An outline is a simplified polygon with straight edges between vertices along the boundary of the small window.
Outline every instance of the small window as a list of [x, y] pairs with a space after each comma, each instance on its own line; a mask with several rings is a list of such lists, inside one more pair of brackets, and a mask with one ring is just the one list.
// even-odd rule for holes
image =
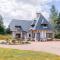
[[48, 38], [52, 38], [52, 33], [46, 33], [46, 37]]
[[18, 31], [22, 30], [21, 26], [15, 26], [16, 30]]
[[46, 27], [48, 25], [46, 24], [42, 24], [40, 25]]
[[47, 28], [47, 24], [42, 24], [40, 25], [44, 28]]
[[29, 34], [29, 37], [31, 37], [31, 34]]
[[34, 24], [30, 25], [33, 27], [36, 25]]
[[17, 28], [21, 28], [21, 26], [14, 26]]

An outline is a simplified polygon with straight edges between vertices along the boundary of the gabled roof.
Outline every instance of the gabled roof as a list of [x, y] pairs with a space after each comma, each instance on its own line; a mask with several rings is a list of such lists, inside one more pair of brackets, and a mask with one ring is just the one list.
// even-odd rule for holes
[[37, 20], [33, 20], [31, 25], [35, 25], [36, 21]]
[[28, 31], [30, 29], [32, 21], [28, 20], [21, 20], [13, 19], [10, 24], [10, 28], [12, 32], [13, 31], [15, 30], [15, 26], [21, 26], [23, 30], [24, 31]]
[[[52, 28], [50, 23], [46, 20], [42, 14], [41, 15], [37, 20], [36, 18], [36, 22], [34, 28], [31, 29], [35, 30], [51, 30]], [[43, 24], [47, 24], [47, 27], [45, 28], [40, 25]]]
[[[26, 32], [30, 30], [30, 29], [35, 30], [52, 30], [52, 27], [50, 23], [46, 20], [42, 14], [40, 14], [42, 15], [38, 18], [32, 21], [33, 20], [21, 20], [13, 19], [10, 24], [10, 28], [12, 32], [13, 31], [15, 30], [15, 26], [21, 26], [23, 31], [27, 31]], [[47, 27], [43, 28], [45, 27], [41, 26], [43, 24], [47, 24]], [[35, 26], [32, 26], [33, 25]]]

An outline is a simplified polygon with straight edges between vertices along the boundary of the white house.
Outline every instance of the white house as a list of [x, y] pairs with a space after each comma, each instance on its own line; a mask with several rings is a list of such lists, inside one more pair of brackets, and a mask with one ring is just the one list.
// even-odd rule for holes
[[54, 38], [54, 32], [53, 32], [51, 24], [47, 21], [41, 13], [37, 13], [37, 15], [36, 19], [32, 20], [17, 20], [15, 19], [11, 21], [10, 25], [10, 29], [12, 33], [13, 38], [22, 38], [24, 40], [31, 40], [40, 41], [52, 39]]

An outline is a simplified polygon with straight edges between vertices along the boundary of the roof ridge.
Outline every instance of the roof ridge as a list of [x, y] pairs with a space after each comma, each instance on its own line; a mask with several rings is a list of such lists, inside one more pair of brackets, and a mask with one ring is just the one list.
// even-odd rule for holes
[[26, 20], [20, 19], [22, 20], [18, 19], [11, 19], [16, 21], [20, 20], [18, 21], [33, 21], [31, 20]]

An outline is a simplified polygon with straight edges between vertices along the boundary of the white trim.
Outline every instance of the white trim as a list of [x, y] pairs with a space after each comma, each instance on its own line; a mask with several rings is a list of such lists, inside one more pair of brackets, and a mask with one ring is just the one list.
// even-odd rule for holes
[[36, 21], [34, 29], [35, 29], [39, 20], [39, 18], [37, 18]]

